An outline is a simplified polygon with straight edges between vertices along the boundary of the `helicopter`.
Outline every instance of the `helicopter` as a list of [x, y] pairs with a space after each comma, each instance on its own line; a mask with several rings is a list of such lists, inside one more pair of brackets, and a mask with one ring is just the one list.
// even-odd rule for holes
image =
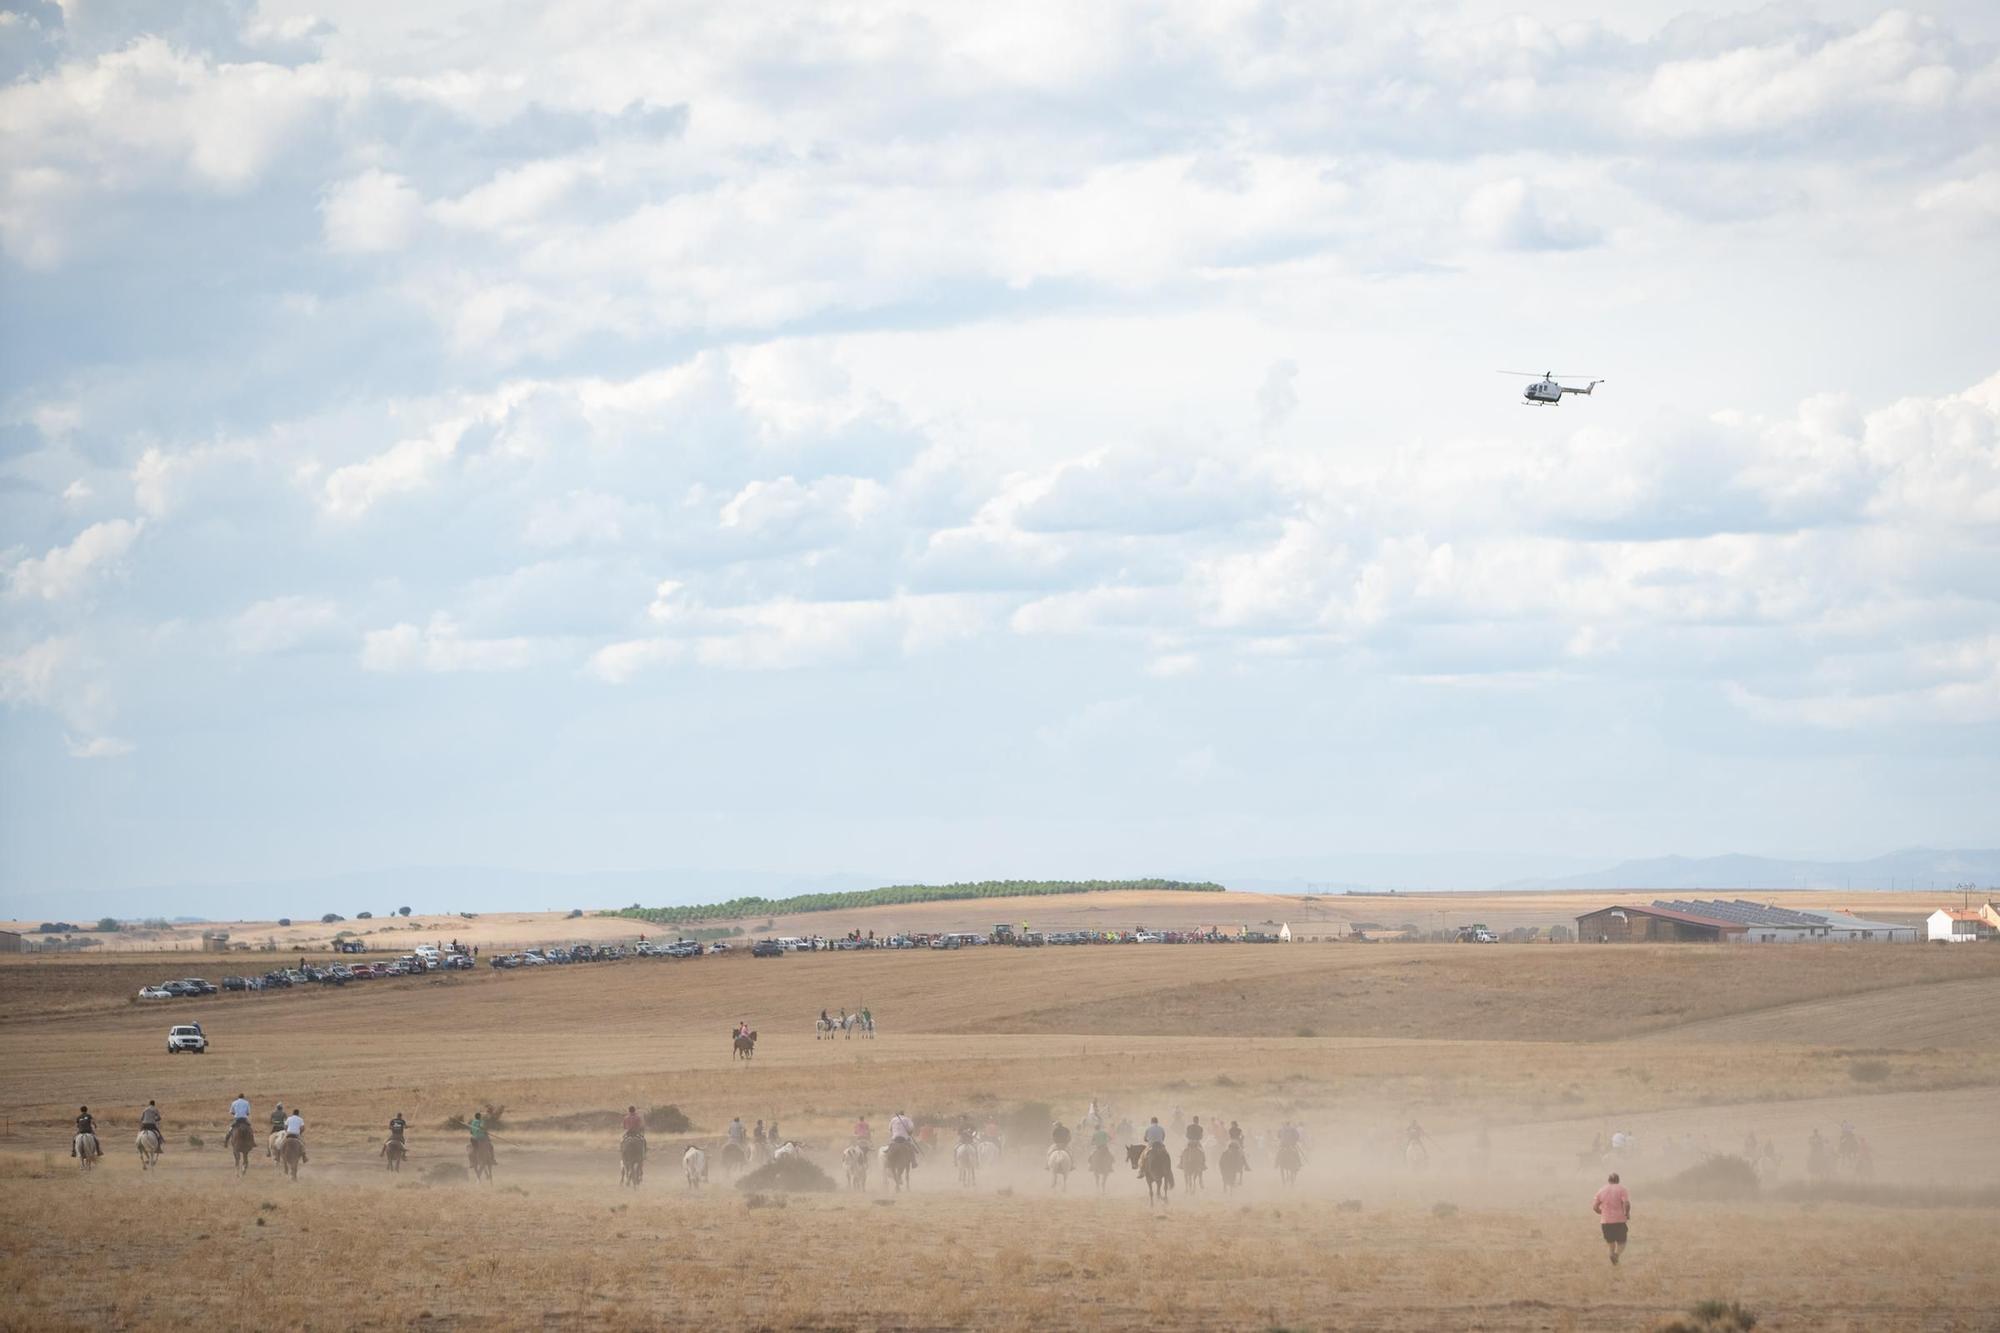
[[1542, 372], [1538, 377], [1532, 372], [1519, 372], [1501, 371], [1502, 374], [1525, 376], [1534, 380], [1524, 391], [1525, 404], [1534, 406], [1559, 405], [1564, 394], [1590, 395], [1597, 384], [1604, 383], [1604, 379], [1593, 379], [1583, 388], [1565, 386], [1559, 383], [1555, 371]]

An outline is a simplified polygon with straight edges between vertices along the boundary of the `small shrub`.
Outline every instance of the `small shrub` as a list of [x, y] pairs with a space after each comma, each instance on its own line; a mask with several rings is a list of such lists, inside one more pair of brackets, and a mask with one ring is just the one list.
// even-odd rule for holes
[[1315, 1038], [1318, 1034], [1314, 1027], [1307, 1025], [1303, 1025], [1295, 1029], [1295, 1036], [1302, 1038]]
[[1358, 1199], [1342, 1199], [1336, 1206], [1336, 1211], [1343, 1213], [1360, 1213], [1363, 1209], [1362, 1201]]
[[1865, 1083], [1879, 1083], [1889, 1078], [1893, 1069], [1885, 1060], [1857, 1060], [1849, 1064], [1847, 1072], [1854, 1081]]
[[648, 1130], [655, 1133], [682, 1134], [692, 1131], [696, 1126], [675, 1104], [653, 1106], [645, 1112], [645, 1119]]
[[424, 1172], [424, 1179], [430, 1183], [440, 1184], [463, 1183], [469, 1178], [466, 1166], [456, 1163], [441, 1162], [430, 1165]]
[[[1234, 1087], [1238, 1086], [1237, 1081], [1225, 1073], [1217, 1076], [1214, 1081], [1215, 1085], [1219, 1087]], [[1301, 1035], [1307, 1035], [1302, 1032]]]
[[1758, 1324], [1758, 1316], [1738, 1303], [1711, 1299], [1696, 1303], [1686, 1314], [1655, 1326], [1654, 1333], [1748, 1333]]
[[582, 909], [572, 909], [568, 914], [566, 919], [572, 920], [581, 918], [583, 915]]
[[280, 917], [276, 923], [281, 927], [288, 927], [292, 925], [292, 920], [287, 917]]
[[205, 1148], [205, 1139], [198, 1135], [189, 1135], [186, 1140], [188, 1148], [198, 1151]]
[[402, 906], [397, 909], [397, 915], [403, 917], [407, 917], [411, 915], [412, 909], [408, 906]]
[[373, 915], [370, 911], [360, 911], [355, 914], [355, 919], [360, 920], [371, 920]]
[[[753, 1201], [767, 1192], [779, 1194], [795, 1192], [804, 1193], [833, 1192], [836, 1187], [834, 1180], [823, 1170], [799, 1155], [795, 1154], [775, 1159], [739, 1178], [737, 1186], [749, 1193]], [[783, 1206], [781, 1201], [769, 1206]]]
[[345, 920], [340, 914], [330, 912], [323, 915], [321, 919], [322, 924], [333, 924]]
[[1441, 1201], [1435, 1204], [1431, 1211], [1433, 1216], [1441, 1219], [1455, 1217], [1459, 1210], [1455, 1204]]
[[1744, 1157], [1733, 1155], [1714, 1155], [1680, 1172], [1660, 1186], [1660, 1193], [1668, 1197], [1712, 1201], [1740, 1200], [1754, 1198], [1759, 1194], [1760, 1186], [1754, 1166]]

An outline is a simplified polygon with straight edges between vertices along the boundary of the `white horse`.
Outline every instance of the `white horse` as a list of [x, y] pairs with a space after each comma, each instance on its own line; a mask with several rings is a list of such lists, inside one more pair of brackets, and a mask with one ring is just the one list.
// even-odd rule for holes
[[803, 1158], [804, 1154], [795, 1141], [787, 1140], [775, 1150], [772, 1156], [774, 1161], [794, 1157]]
[[1051, 1188], [1066, 1191], [1068, 1178], [1073, 1168], [1073, 1160], [1070, 1153], [1062, 1147], [1052, 1147], [1047, 1155], [1046, 1164], [1051, 1174]]
[[283, 1127], [273, 1131], [270, 1137], [268, 1147], [268, 1154], [273, 1160], [278, 1159], [283, 1149], [286, 1137]]
[[150, 1170], [163, 1149], [163, 1143], [157, 1131], [150, 1128], [142, 1128], [136, 1135], [136, 1145], [141, 1161], [142, 1169]]
[[697, 1146], [690, 1145], [683, 1155], [683, 1167], [689, 1189], [698, 1191], [707, 1178], [707, 1159], [703, 1150]]
[[978, 1166], [986, 1171], [995, 1168], [999, 1163], [1001, 1156], [1000, 1144], [995, 1140], [983, 1137], [977, 1141]]
[[867, 1146], [859, 1141], [848, 1145], [843, 1151], [843, 1162], [846, 1168], [848, 1184], [852, 1189], [865, 1190], [867, 1185], [867, 1177], [870, 1152]]
[[815, 1040], [831, 1040], [836, 1032], [842, 1030], [842, 1025], [836, 1020], [829, 1018], [819, 1018], [814, 1021]]
[[74, 1137], [73, 1151], [79, 1162], [81, 1170], [87, 1172], [91, 1170], [97, 1157], [101, 1155], [101, 1148], [98, 1140], [94, 1134], [86, 1133], [79, 1133]]
[[957, 1167], [959, 1183], [963, 1186], [972, 1186], [976, 1184], [978, 1165], [978, 1150], [972, 1142], [961, 1142], [954, 1148], [954, 1162]]

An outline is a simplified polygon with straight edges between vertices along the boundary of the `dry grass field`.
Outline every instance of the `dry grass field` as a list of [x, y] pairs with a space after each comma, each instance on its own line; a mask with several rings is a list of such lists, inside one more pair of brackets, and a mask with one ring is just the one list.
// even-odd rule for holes
[[[1743, 1301], [1768, 1329], [1985, 1329], [2000, 1327], [2000, 1272], [1991, 1261], [2000, 1160], [1991, 1148], [2000, 1082], [2000, 949], [1863, 946], [1292, 946], [1008, 950], [665, 960], [430, 977], [142, 1006], [129, 998], [141, 982], [189, 972], [186, 956], [11, 960], [0, 968], [0, 1324], [9, 1327], [840, 1327], [1651, 1328], [1708, 1297]], [[721, 1177], [691, 1194], [677, 1169], [684, 1143], [715, 1145], [730, 1115], [776, 1120], [830, 1171], [854, 1115], [999, 1116], [1039, 1102], [1073, 1124], [1092, 1096], [1131, 1116], [1235, 1118], [1266, 1141], [1241, 1192], [1181, 1188], [1162, 1211], [1121, 1168], [1101, 1196], [1086, 1172], [1057, 1194], [1039, 1168], [1042, 1143], [1016, 1141], [1001, 1168], [962, 1188], [941, 1153], [918, 1168], [913, 1191], [790, 1195], [758, 1207]], [[295, 1183], [259, 1155], [241, 1180], [217, 1147], [229, 1098], [241, 1089], [263, 1115], [274, 1096], [305, 1111], [314, 1155]], [[1698, 1150], [1736, 1151], [1747, 1133], [1772, 1139], [1783, 1161], [1762, 1197], [1720, 1203], [1668, 1197], [1667, 1179]], [[1588, 1204], [1604, 1169], [1586, 1150], [1612, 1128], [1632, 1133], [1633, 1246], [1619, 1270], [1607, 1265]], [[1876, 1193], [1842, 1198], [1805, 1189], [1805, 1140], [1847, 1120], [1873, 1147]], [[628, 1104], [679, 1107], [696, 1128], [658, 1134], [644, 1187], [619, 1188], [615, 1114]], [[465, 1183], [463, 1137], [443, 1122], [485, 1104], [505, 1107], [495, 1182]], [[109, 1157], [87, 1177], [67, 1155], [66, 1121], [82, 1101], [102, 1114]], [[1312, 1156], [1295, 1189], [1277, 1183], [1268, 1136], [1286, 1118], [1310, 1128]], [[878, 1016], [877, 1038], [815, 1042], [809, 1022], [819, 1008], [865, 1004]], [[171, 1152], [143, 1173], [131, 1145], [137, 1109], [153, 1097], [167, 1113]], [[412, 1121], [410, 1169], [389, 1175], [375, 1151], [396, 1110]], [[207, 1057], [168, 1057], [165, 1026], [197, 1016], [216, 1042]], [[755, 1061], [732, 1061], [724, 1034], [739, 1016], [761, 1029]], [[1405, 1162], [1398, 1128], [1415, 1116], [1433, 1139], [1428, 1163]]]

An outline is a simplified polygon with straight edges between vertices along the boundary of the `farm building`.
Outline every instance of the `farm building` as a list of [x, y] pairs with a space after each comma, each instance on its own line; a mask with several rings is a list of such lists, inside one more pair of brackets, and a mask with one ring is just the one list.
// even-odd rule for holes
[[1577, 917], [1578, 939], [1585, 942], [1720, 942], [1732, 935], [1739, 935], [1749, 929], [1744, 925], [1704, 917], [1666, 907], [1628, 905], [1608, 907]]
[[0, 953], [19, 953], [27, 951], [26, 941], [20, 933], [14, 931], [0, 930]]
[[1940, 909], [1927, 918], [1927, 939], [1936, 942], [1970, 942], [1993, 938], [2000, 932], [1983, 914], [1981, 910]]
[[1771, 943], [1826, 941], [1855, 942], [1915, 942], [1916, 928], [1863, 920], [1839, 913], [1797, 911], [1740, 899], [1655, 901], [1654, 906], [1670, 908], [1708, 919], [1736, 923], [1748, 928], [1738, 942]]

